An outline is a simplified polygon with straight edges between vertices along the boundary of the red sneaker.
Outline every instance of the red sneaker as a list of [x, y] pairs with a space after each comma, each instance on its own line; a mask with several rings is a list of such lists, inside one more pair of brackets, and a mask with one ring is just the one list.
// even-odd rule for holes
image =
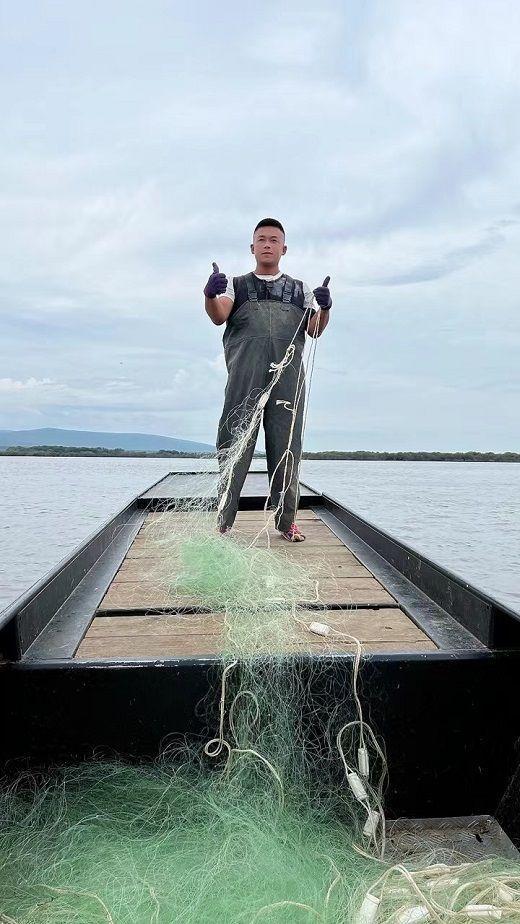
[[295, 523], [293, 523], [287, 532], [281, 532], [280, 534], [282, 538], [288, 541], [295, 542], [299, 542], [304, 541], [306, 537]]

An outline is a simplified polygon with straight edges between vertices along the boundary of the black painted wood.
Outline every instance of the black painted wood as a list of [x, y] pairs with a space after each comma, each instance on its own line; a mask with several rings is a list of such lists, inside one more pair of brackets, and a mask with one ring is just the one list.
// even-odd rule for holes
[[124, 555], [125, 543], [127, 548], [143, 521], [144, 513], [133, 501], [82, 543], [72, 554], [60, 563], [0, 614], [0, 655], [8, 660], [21, 658], [58, 612], [75, 592], [106, 550], [113, 544], [120, 550], [118, 565]]
[[117, 533], [112, 541], [99, 556], [94, 565], [79, 582], [72, 592], [45, 627], [23, 654], [26, 659], [43, 660], [50, 658], [69, 658], [73, 657], [99, 606], [146, 516], [146, 511], [136, 510]]
[[[516, 695], [520, 653], [464, 652], [454, 653], [433, 652], [411, 655], [370, 655], [362, 661], [360, 687], [366, 718], [384, 741], [391, 778], [385, 802], [389, 816], [418, 817], [493, 814], [518, 764], [516, 743], [520, 735], [520, 712], [511, 708]], [[115, 751], [131, 758], [153, 758], [166, 739], [182, 741], [185, 736], [198, 745], [216, 729], [222, 662], [210, 658], [196, 661], [114, 662], [81, 663], [72, 661], [30, 662], [0, 665], [0, 695], [3, 707], [0, 759], [7, 761], [43, 762], [68, 761]], [[344, 783], [340, 760], [327, 743], [331, 714], [341, 722], [352, 718], [351, 682], [352, 656], [328, 658], [299, 658], [298, 667], [306, 697], [302, 703], [304, 728], [311, 754], [316, 754], [317, 785], [329, 778], [340, 788]]]

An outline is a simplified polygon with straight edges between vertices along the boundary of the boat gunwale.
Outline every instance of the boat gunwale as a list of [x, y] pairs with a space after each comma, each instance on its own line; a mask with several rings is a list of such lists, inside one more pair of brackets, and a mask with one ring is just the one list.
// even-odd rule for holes
[[[68, 555], [61, 559], [10, 603], [0, 613], [0, 630], [28, 604], [32, 602], [37, 595], [68, 566], [77, 558], [109, 527], [115, 524], [116, 520], [126, 513], [130, 516], [134, 511], [139, 509], [137, 502], [142, 495], [138, 495], [104, 521], [72, 550]], [[146, 490], [156, 486], [163, 479], [161, 478]]]
[[[464, 590], [470, 593], [496, 608], [502, 610], [508, 615], [520, 622], [520, 612], [513, 609], [508, 605], [477, 586], [472, 584], [456, 572], [454, 572], [434, 559], [428, 557], [422, 552], [388, 532], [376, 524], [366, 519], [338, 500], [327, 494], [321, 493], [321, 499], [325, 507], [330, 504], [343, 511], [363, 525], [374, 531], [387, 541], [396, 545], [406, 552], [433, 568], [443, 576], [457, 584]], [[365, 538], [359, 537], [368, 545], [372, 548]], [[309, 485], [302, 483], [308, 489]]]
[[[222, 665], [222, 655], [216, 654], [184, 657], [175, 656], [153, 657], [75, 658], [35, 658], [27, 657], [20, 660], [0, 662], [0, 671], [11, 670], [53, 670], [60, 669], [77, 671], [86, 667], [95, 669], [154, 668], [191, 668]], [[361, 660], [375, 664], [379, 663], [426, 662], [453, 662], [514, 659], [518, 659], [519, 651], [509, 648], [490, 649], [483, 647], [478, 649], [444, 649], [417, 651], [363, 652]], [[335, 651], [310, 653], [305, 650], [300, 653], [285, 654], [281, 657], [284, 661], [293, 658], [311, 664], [339, 662], [350, 663], [356, 656], [356, 652]], [[272, 662], [273, 655], [266, 656], [266, 662]], [[258, 656], [258, 661], [262, 662], [262, 656]]]

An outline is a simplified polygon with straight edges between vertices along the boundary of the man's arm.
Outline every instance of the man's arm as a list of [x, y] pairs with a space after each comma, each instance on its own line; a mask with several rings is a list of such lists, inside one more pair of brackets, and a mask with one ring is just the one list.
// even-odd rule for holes
[[205, 296], [205, 309], [208, 315], [215, 325], [222, 325], [229, 318], [233, 304], [233, 300], [225, 296], [216, 296], [212, 298]]
[[330, 276], [326, 276], [322, 284], [313, 290], [312, 294], [319, 309], [309, 319], [306, 330], [309, 335], [313, 337], [319, 337], [326, 327], [329, 321], [330, 308], [332, 304], [329, 287]]
[[215, 325], [222, 325], [229, 317], [233, 304], [233, 299], [224, 295], [228, 285], [228, 281], [224, 273], [221, 273], [217, 264], [213, 262], [213, 270], [204, 289], [205, 303], [205, 308], [206, 312]]
[[308, 334], [312, 337], [319, 337], [326, 327], [329, 321], [329, 310], [320, 310], [311, 317], [310, 318], [306, 329]]

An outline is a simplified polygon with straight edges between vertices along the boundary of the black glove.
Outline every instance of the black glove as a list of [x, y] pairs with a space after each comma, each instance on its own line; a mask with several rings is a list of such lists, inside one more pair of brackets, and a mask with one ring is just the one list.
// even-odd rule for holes
[[209, 298], [215, 298], [217, 295], [222, 294], [226, 291], [228, 283], [227, 278], [224, 273], [221, 273], [217, 264], [213, 261], [213, 270], [204, 289], [205, 296]]
[[318, 304], [322, 310], [329, 310], [332, 304], [330, 293], [328, 286], [330, 280], [330, 276], [327, 276], [324, 280], [322, 285], [313, 290], [314, 295]]

